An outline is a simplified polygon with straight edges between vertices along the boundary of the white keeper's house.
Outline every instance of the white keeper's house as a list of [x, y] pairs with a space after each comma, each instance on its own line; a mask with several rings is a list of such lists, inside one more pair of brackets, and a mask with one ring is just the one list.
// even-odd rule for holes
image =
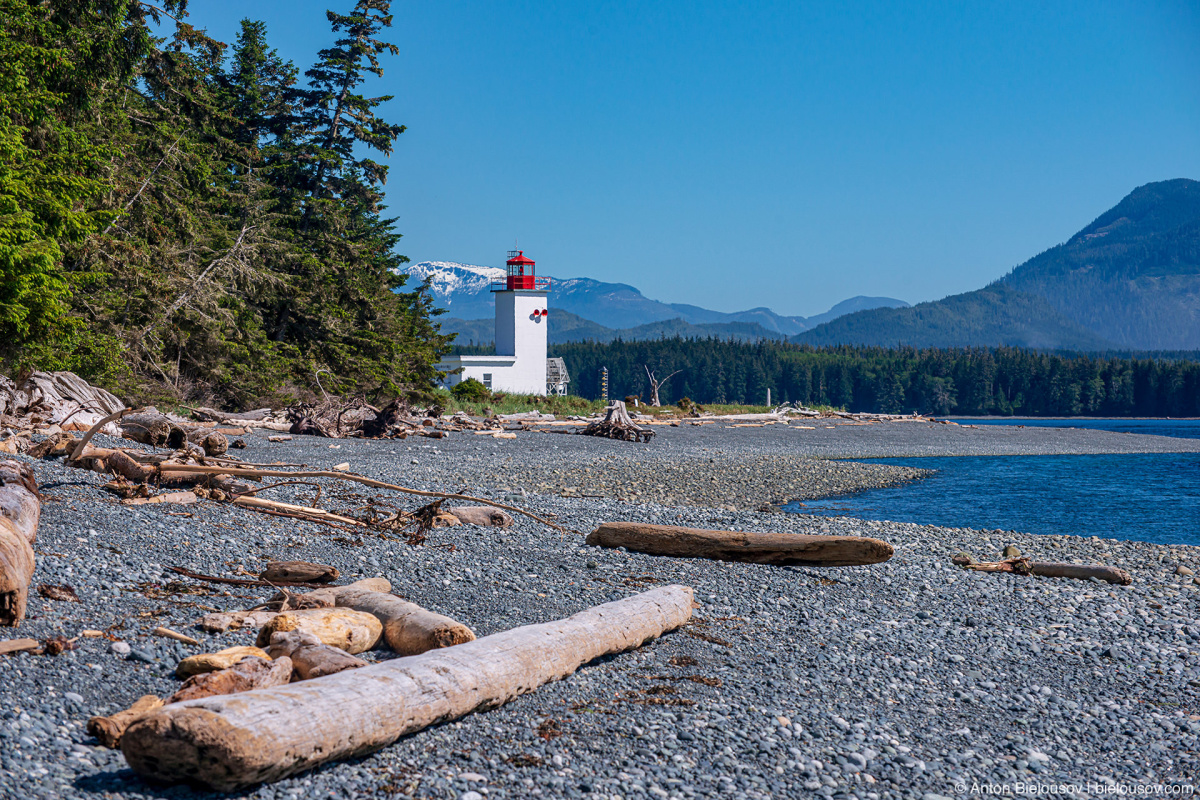
[[448, 388], [473, 377], [490, 390], [532, 395], [565, 394], [569, 380], [562, 358], [547, 358], [548, 297], [551, 287], [551, 279], [535, 277], [535, 261], [524, 256], [523, 251], [510, 251], [506, 265], [508, 274], [504, 280], [494, 282], [491, 289], [495, 297], [495, 355], [461, 355], [444, 357], [437, 366], [437, 370], [449, 373], [443, 383]]

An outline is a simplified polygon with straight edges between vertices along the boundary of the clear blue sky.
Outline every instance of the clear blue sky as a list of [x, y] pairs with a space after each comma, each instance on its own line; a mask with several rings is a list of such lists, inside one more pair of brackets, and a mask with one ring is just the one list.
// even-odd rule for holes
[[[1200, 2], [872, 2], [452, 2], [396, 2], [390, 39], [399, 46], [375, 92], [394, 95], [385, 115], [408, 126], [390, 160], [389, 203], [405, 236], [400, 249], [411, 258], [500, 265], [516, 237], [545, 274], [631, 283], [652, 298], [730, 311], [765, 305], [781, 313], [810, 315], [854, 294], [885, 295], [916, 302], [977, 288], [1078, 230], [1141, 183], [1179, 177], [1200, 178]], [[303, 70], [331, 39], [323, 10], [352, 8], [353, 2], [192, 0], [192, 23], [230, 42], [243, 15], [265, 19], [273, 45]]]

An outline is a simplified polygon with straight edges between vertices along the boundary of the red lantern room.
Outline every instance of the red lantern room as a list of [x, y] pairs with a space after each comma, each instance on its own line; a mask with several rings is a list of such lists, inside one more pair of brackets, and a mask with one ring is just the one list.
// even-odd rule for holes
[[535, 275], [535, 262], [523, 255], [523, 251], [509, 251], [506, 263], [507, 271], [507, 280], [502, 284], [493, 284], [493, 291], [506, 290], [547, 290], [550, 286], [550, 278], [537, 279]]

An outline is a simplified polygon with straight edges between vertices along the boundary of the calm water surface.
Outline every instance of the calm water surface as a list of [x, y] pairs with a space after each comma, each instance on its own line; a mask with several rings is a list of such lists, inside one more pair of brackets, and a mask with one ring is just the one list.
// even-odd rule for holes
[[[965, 457], [872, 459], [870, 463], [886, 463], [939, 470], [930, 477], [906, 486], [872, 490], [846, 497], [790, 504], [785, 510], [811, 514], [838, 515], [955, 527], [1012, 530], [1041, 534], [1064, 534], [1136, 540], [1158, 543], [1200, 545], [1200, 453], [1166, 454]], [[1200, 439], [1200, 420], [957, 420], [964, 423], [1093, 428]]]

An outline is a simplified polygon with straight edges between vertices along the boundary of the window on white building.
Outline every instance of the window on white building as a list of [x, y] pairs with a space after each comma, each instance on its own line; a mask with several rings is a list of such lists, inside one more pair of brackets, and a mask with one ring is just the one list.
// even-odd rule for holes
[[492, 373], [483, 373], [483, 384], [487, 390], [491, 390], [492, 386]]

